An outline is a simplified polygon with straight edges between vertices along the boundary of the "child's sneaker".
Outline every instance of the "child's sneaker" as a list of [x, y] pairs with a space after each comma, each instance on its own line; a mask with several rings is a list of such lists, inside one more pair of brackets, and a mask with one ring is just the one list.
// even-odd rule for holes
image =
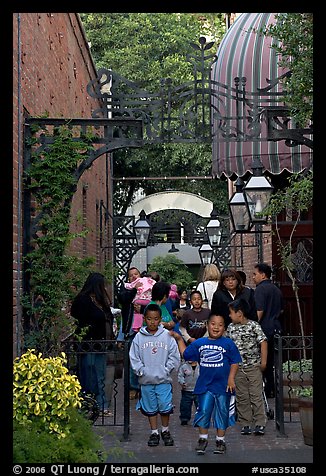
[[256, 426], [254, 430], [254, 434], [257, 435], [264, 435], [265, 433], [265, 427], [263, 426]]
[[148, 446], [154, 447], [152, 446], [157, 446], [159, 445], [160, 435], [157, 433], [152, 433], [149, 438], [148, 442]]
[[243, 427], [242, 427], [241, 431], [241, 435], [251, 435], [252, 431], [250, 426], [245, 426]]
[[172, 437], [171, 436], [169, 431], [165, 431], [161, 433], [161, 436], [163, 440], [165, 446], [172, 446], [174, 445], [174, 441]]
[[199, 438], [197, 445], [195, 449], [196, 449], [197, 454], [204, 454], [208, 443], [208, 440], [203, 438]]
[[214, 454], [222, 454], [226, 452], [226, 446], [225, 442], [221, 440], [217, 440], [216, 443], [216, 449], [214, 450]]

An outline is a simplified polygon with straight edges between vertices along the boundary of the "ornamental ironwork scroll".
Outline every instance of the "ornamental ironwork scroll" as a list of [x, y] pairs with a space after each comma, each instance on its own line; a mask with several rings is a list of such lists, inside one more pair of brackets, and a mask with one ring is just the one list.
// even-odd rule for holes
[[193, 80], [177, 86], [173, 86], [172, 78], [161, 79], [161, 86], [158, 92], [152, 93], [140, 87], [136, 83], [125, 78], [111, 70], [103, 68], [99, 69], [97, 78], [90, 82], [87, 87], [88, 94], [102, 101], [103, 106], [92, 113], [93, 117], [128, 117], [134, 119], [141, 119], [144, 127], [144, 143], [179, 142], [204, 142], [211, 141], [210, 100], [210, 71], [212, 62], [216, 61], [216, 55], [205, 53], [213, 46], [214, 42], [206, 43], [206, 38], [202, 37], [198, 40], [200, 45], [190, 44], [197, 54], [188, 54], [187, 59], [193, 66]]
[[[215, 44], [200, 36], [198, 44], [191, 43], [192, 52], [188, 54], [187, 61], [193, 66], [193, 79], [180, 85], [175, 85], [171, 78], [162, 79], [159, 91], [151, 93], [111, 70], [103, 68], [99, 69], [97, 77], [87, 84], [87, 93], [100, 101], [101, 107], [93, 111], [92, 119], [25, 118], [25, 131], [24, 166], [27, 171], [31, 158], [33, 127], [37, 124], [47, 130], [47, 134], [40, 134], [37, 139], [40, 148], [46, 149], [53, 143], [56, 130], [60, 125], [67, 124], [76, 130], [76, 140], [89, 134], [88, 128], [92, 128], [90, 144], [94, 146], [85, 152], [85, 158], [73, 172], [77, 182], [83, 173], [102, 154], [126, 147], [141, 147], [146, 144], [167, 143], [210, 143], [214, 140], [225, 142], [283, 140], [289, 146], [304, 144], [312, 148], [312, 127], [308, 129], [299, 129], [292, 127], [289, 112], [284, 106], [284, 94], [270, 91], [283, 77], [267, 80], [268, 85], [264, 88], [251, 92], [246, 90], [246, 78], [234, 78], [234, 87], [211, 80], [212, 65], [216, 62], [217, 56], [209, 51]], [[24, 191], [24, 255], [28, 254], [31, 238], [37, 233], [42, 212], [36, 218], [31, 212], [31, 197], [27, 187]], [[230, 116], [226, 105], [231, 102], [236, 105], [236, 113]], [[267, 124], [267, 137], [261, 137], [262, 122]]]
[[[313, 148], [312, 136], [313, 128], [299, 129], [291, 122], [290, 111], [284, 105], [284, 91], [276, 92], [275, 87], [289, 72], [279, 77], [266, 80], [267, 86], [250, 92], [246, 88], [247, 77], [234, 77], [234, 85], [227, 85], [211, 79], [212, 65], [217, 61], [217, 56], [209, 51], [215, 42], [206, 42], [205, 37], [199, 37], [199, 44], [190, 43], [194, 52], [187, 55], [187, 61], [193, 66], [193, 79], [183, 84], [175, 86], [171, 78], [162, 79], [160, 90], [153, 93], [139, 87], [137, 83], [124, 78], [112, 70], [104, 68], [98, 69], [98, 76], [87, 85], [88, 95], [99, 99], [103, 105], [92, 113], [93, 118], [103, 117], [136, 119], [141, 120], [144, 128], [143, 144], [150, 144], [169, 142], [177, 143], [188, 142], [207, 142], [211, 143], [213, 139], [219, 142], [256, 142], [285, 140], [286, 145], [292, 147], [301, 143]], [[262, 122], [266, 123], [267, 137], [262, 137]]]
[[[267, 86], [254, 92], [246, 91], [246, 77], [234, 78], [234, 87], [211, 80], [211, 70], [218, 57], [210, 51], [215, 42], [206, 42], [205, 37], [199, 37], [199, 44], [191, 43], [192, 53], [187, 54], [187, 61], [193, 66], [193, 79], [175, 87], [171, 78], [161, 79], [161, 87], [158, 92], [150, 93], [133, 82], [108, 69], [100, 68], [97, 77], [88, 83], [87, 90], [89, 95], [98, 99], [102, 105], [92, 113], [92, 119], [26, 118], [25, 127], [26, 145], [32, 137], [32, 129], [36, 124], [47, 129], [46, 134], [40, 134], [38, 140], [40, 148], [47, 148], [54, 140], [57, 128], [61, 125], [65, 124], [74, 129], [75, 140], [91, 135], [93, 147], [85, 153], [85, 158], [74, 173], [77, 182], [86, 169], [102, 154], [126, 147], [141, 147], [146, 144], [192, 142], [200, 143], [205, 142], [211, 143], [213, 139], [222, 142], [282, 140], [291, 147], [298, 144], [304, 144], [312, 148], [312, 126], [307, 129], [292, 128], [288, 109], [284, 107], [284, 92], [270, 92], [284, 76], [267, 80]], [[27, 145], [24, 151], [25, 169], [29, 167], [32, 149]], [[32, 230], [29, 236], [34, 236], [38, 228], [38, 218], [31, 223]], [[261, 137], [261, 125], [264, 120], [267, 124], [267, 137]], [[228, 103], [235, 103], [235, 115], [230, 117]], [[212, 126], [214, 120], [215, 130]]]

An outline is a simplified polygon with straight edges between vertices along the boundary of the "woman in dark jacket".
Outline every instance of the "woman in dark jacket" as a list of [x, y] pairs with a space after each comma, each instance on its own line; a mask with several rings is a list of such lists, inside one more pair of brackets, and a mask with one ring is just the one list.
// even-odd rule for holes
[[254, 321], [258, 321], [254, 297], [251, 289], [243, 285], [240, 277], [236, 270], [228, 269], [222, 272], [217, 289], [213, 295], [211, 311], [212, 313], [223, 316], [225, 321], [225, 329], [231, 321], [229, 314], [228, 304], [234, 300], [242, 298], [248, 302], [249, 308], [248, 318]]
[[[137, 286], [128, 290], [123, 284], [117, 296], [121, 309], [121, 321], [120, 330], [117, 339], [119, 341], [127, 341], [129, 346], [136, 335], [137, 332], [132, 328], [133, 320], [134, 322], [135, 306], [138, 313], [142, 311], [142, 310], [140, 305], [133, 302], [137, 293]], [[138, 398], [140, 388], [137, 375], [135, 374], [130, 366], [129, 382], [130, 388], [130, 399], [134, 399]], [[128, 269], [127, 276], [128, 282], [132, 281], [132, 275], [141, 276], [140, 271], [135, 266]]]
[[137, 288], [129, 289], [122, 288], [118, 294], [118, 300], [121, 307], [121, 315], [122, 319], [121, 324], [121, 331], [125, 339], [134, 335], [136, 333], [132, 329], [132, 324], [134, 316], [134, 307], [133, 300], [136, 298]]
[[[90, 273], [81, 290], [74, 299], [71, 306], [71, 314], [77, 321], [77, 327], [76, 334], [82, 335], [83, 341], [87, 341], [110, 340], [114, 338], [113, 329], [113, 316], [111, 310], [109, 297], [106, 288], [106, 282], [103, 274], [95, 272]], [[105, 412], [108, 408], [108, 402], [105, 393], [106, 353], [96, 352], [92, 348], [92, 344], [88, 345], [90, 352], [82, 352], [79, 356], [79, 377], [82, 388], [86, 393], [94, 395], [98, 403], [101, 410]]]

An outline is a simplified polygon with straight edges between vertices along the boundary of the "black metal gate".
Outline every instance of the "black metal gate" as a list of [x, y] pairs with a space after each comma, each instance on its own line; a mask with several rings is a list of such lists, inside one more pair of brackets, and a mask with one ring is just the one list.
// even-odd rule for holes
[[[130, 429], [130, 418], [129, 395], [130, 383], [129, 376], [130, 368], [129, 353], [130, 343], [126, 341], [121, 342], [113, 340], [95, 340], [85, 341], [70, 340], [65, 343], [64, 351], [67, 356], [69, 371], [77, 376], [81, 382], [81, 359], [87, 355], [104, 356], [106, 364], [106, 370], [105, 379], [101, 382], [102, 388], [110, 402], [110, 416], [104, 412], [104, 405], [96, 404], [95, 396], [82, 389], [87, 409], [86, 409], [88, 418], [94, 422], [94, 425], [123, 427], [123, 440], [128, 440]], [[89, 371], [95, 373], [95, 369], [90, 366]]]
[[285, 435], [285, 423], [290, 423], [298, 420], [299, 417], [294, 388], [308, 386], [313, 384], [313, 373], [312, 369], [313, 353], [313, 336], [284, 336], [276, 335], [274, 342], [275, 372], [275, 420], [276, 428], [281, 434]]

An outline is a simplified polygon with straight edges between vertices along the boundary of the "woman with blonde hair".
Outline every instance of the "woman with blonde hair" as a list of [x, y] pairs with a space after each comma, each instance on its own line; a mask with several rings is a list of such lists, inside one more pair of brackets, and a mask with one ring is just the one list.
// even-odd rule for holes
[[203, 299], [203, 307], [211, 308], [213, 295], [217, 288], [220, 277], [220, 272], [215, 264], [207, 264], [204, 269], [202, 280], [197, 286], [196, 290], [200, 291]]

